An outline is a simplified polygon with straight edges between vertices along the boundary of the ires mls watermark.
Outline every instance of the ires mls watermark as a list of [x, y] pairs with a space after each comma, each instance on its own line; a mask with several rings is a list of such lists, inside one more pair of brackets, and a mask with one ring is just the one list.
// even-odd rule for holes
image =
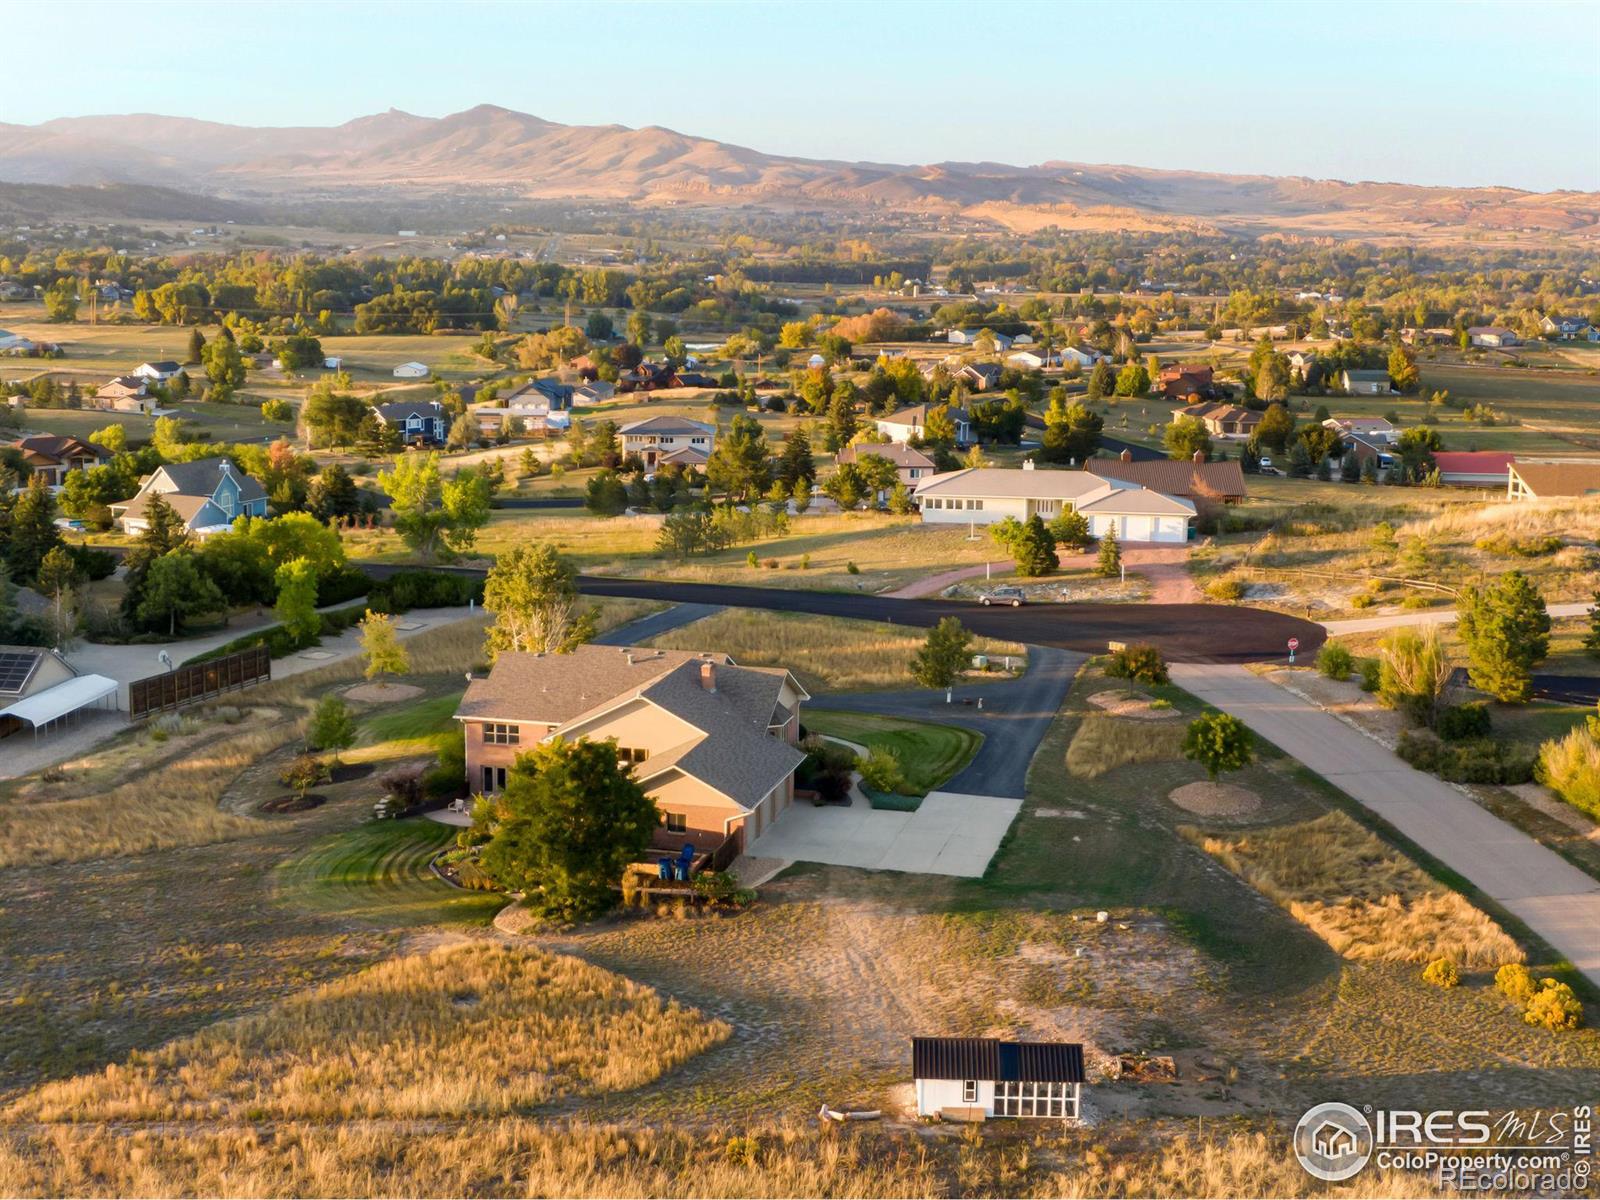
[[1385, 1109], [1331, 1102], [1313, 1106], [1297, 1123], [1292, 1143], [1299, 1162], [1312, 1177], [1332, 1183], [1351, 1179], [1372, 1162], [1379, 1168], [1427, 1173], [1441, 1186], [1463, 1192], [1497, 1191], [1518, 1194], [1581, 1195], [1589, 1190], [1594, 1170], [1594, 1109], [1589, 1105], [1546, 1111], [1493, 1113], [1487, 1110], [1433, 1110]]

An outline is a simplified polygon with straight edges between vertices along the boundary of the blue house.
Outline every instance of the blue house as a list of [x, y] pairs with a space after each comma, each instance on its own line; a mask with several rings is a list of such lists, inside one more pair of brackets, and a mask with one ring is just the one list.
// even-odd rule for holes
[[187, 530], [201, 537], [230, 528], [239, 516], [263, 517], [267, 515], [267, 496], [260, 484], [237, 468], [227, 458], [213, 457], [186, 463], [164, 465], [142, 481], [139, 492], [127, 501], [111, 506], [113, 514], [125, 533], [136, 534], [148, 528], [147, 509], [154, 496], [160, 496], [182, 519]]
[[418, 401], [414, 402], [397, 402], [375, 406], [374, 413], [380, 423], [397, 431], [403, 443], [415, 445], [444, 445], [448, 436], [448, 418], [442, 404], [437, 401]]

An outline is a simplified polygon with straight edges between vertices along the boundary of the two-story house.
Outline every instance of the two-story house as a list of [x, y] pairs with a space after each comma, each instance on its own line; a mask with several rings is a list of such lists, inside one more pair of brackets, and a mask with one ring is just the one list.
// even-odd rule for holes
[[403, 443], [417, 445], [443, 445], [448, 437], [448, 418], [442, 404], [437, 401], [405, 401], [374, 406], [374, 415], [382, 426], [396, 430]]
[[624, 458], [637, 454], [648, 472], [673, 464], [697, 470], [705, 466], [714, 448], [716, 429], [710, 425], [680, 417], [661, 415], [626, 424], [619, 431]]
[[[925, 438], [929, 412], [939, 405], [920, 404], [902, 409], [876, 420], [875, 425], [877, 432], [887, 437], [894, 443], [901, 444]], [[957, 445], [966, 445], [971, 443], [971, 417], [967, 410], [950, 405], [948, 414], [955, 431], [955, 441]]]
[[798, 748], [801, 703], [810, 697], [786, 669], [737, 666], [727, 654], [591, 645], [565, 655], [501, 652], [488, 676], [471, 679], [455, 716], [464, 726], [468, 787], [485, 794], [502, 790], [518, 756], [544, 741], [615, 740], [618, 754], [663, 814], [657, 844], [665, 850], [692, 843], [702, 850], [716, 850], [731, 836], [753, 841], [793, 802], [794, 772], [805, 756]]
[[905, 444], [895, 443], [860, 443], [845, 447], [839, 451], [836, 462], [841, 465], [857, 464], [866, 456], [879, 456], [895, 464], [898, 481], [914, 491], [919, 481], [936, 473], [935, 461], [924, 452]]
[[135, 534], [148, 528], [148, 509], [151, 501], [158, 495], [177, 513], [190, 533], [202, 537], [229, 529], [239, 516], [265, 517], [269, 508], [266, 493], [258, 482], [235, 467], [231, 461], [221, 456], [163, 466], [141, 481], [139, 492], [128, 500], [111, 506], [113, 515], [124, 532]]

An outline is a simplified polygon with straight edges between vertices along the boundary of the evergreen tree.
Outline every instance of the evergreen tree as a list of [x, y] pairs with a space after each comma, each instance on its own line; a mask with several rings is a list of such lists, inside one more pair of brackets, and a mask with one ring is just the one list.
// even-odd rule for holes
[[1202, 764], [1213, 783], [1221, 771], [1241, 769], [1252, 762], [1252, 736], [1247, 726], [1234, 716], [1216, 711], [1208, 711], [1189, 724], [1183, 744], [1184, 757]]
[[185, 360], [186, 364], [197, 365], [201, 363], [207, 342], [203, 332], [197, 327], [193, 327], [189, 335], [187, 352]]
[[1075, 509], [1067, 509], [1058, 515], [1049, 525], [1051, 535], [1058, 545], [1066, 546], [1076, 551], [1082, 551], [1094, 540], [1090, 530], [1089, 519]]
[[857, 430], [854, 391], [838, 388], [828, 405], [827, 440], [830, 446], [836, 449], [849, 445]]
[[1039, 456], [1042, 461], [1056, 463], [1085, 461], [1093, 455], [1098, 446], [1104, 423], [1103, 418], [1081, 403], [1075, 402], [1067, 404], [1063, 390], [1053, 395], [1044, 417], [1045, 427]]
[[729, 430], [718, 440], [707, 464], [706, 473], [712, 487], [726, 494], [729, 499], [738, 502], [762, 495], [771, 484], [772, 464], [764, 431], [755, 419], [744, 414], [736, 414], [733, 418]]
[[809, 436], [804, 426], [798, 426], [785, 439], [782, 456], [779, 462], [777, 476], [792, 491], [803, 480], [808, 483], [816, 481], [816, 471]]
[[1582, 644], [1589, 654], [1596, 657], [1600, 657], [1600, 591], [1596, 591], [1593, 598], [1593, 605], [1589, 614], [1589, 629], [1585, 636]]
[[1114, 391], [1116, 381], [1110, 366], [1106, 361], [1100, 360], [1096, 364], [1090, 375], [1087, 385], [1087, 397], [1091, 399], [1098, 399], [1109, 395]]
[[1106, 577], [1115, 577], [1121, 575], [1122, 563], [1120, 545], [1114, 528], [1109, 526], [1100, 538], [1098, 558], [1096, 570], [1099, 575]]
[[1022, 523], [1010, 546], [1018, 574], [1031, 577], [1040, 577], [1052, 574], [1058, 564], [1054, 539], [1040, 516], [1035, 514]]
[[9, 515], [9, 538], [4, 554], [13, 579], [24, 584], [34, 581], [46, 556], [63, 542], [55, 523], [56, 499], [42, 476], [34, 475], [29, 480], [26, 490], [16, 498]]
[[1458, 629], [1469, 658], [1471, 684], [1503, 703], [1525, 703], [1531, 696], [1532, 668], [1548, 654], [1551, 623], [1544, 600], [1524, 573], [1514, 569], [1486, 588], [1465, 588], [1458, 601]]

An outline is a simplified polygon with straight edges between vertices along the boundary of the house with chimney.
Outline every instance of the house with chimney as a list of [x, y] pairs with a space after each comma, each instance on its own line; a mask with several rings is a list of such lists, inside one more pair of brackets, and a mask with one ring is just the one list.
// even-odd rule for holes
[[1213, 367], [1202, 364], [1173, 364], [1162, 367], [1155, 388], [1164, 400], [1189, 402], [1197, 398], [1210, 398], [1213, 394]]
[[125, 533], [136, 534], [149, 527], [148, 512], [151, 502], [158, 496], [176, 512], [188, 532], [201, 538], [230, 529], [238, 516], [266, 517], [268, 510], [268, 498], [260, 483], [238, 469], [230, 460], [221, 456], [164, 465], [142, 480], [139, 490], [131, 499], [110, 506], [115, 520]]
[[1047, 523], [1069, 510], [1079, 512], [1088, 520], [1091, 534], [1098, 538], [1112, 531], [1121, 542], [1186, 543], [1197, 509], [1192, 501], [1155, 491], [1128, 480], [1073, 469], [1035, 469], [1030, 459], [1020, 468], [968, 468], [937, 474], [920, 481], [914, 497], [924, 524], [992, 525], [1011, 517], [1022, 522], [1038, 516]]
[[806, 755], [799, 749], [801, 704], [810, 698], [791, 673], [784, 668], [740, 666], [724, 653], [588, 645], [567, 654], [501, 652], [489, 674], [471, 679], [455, 715], [464, 729], [467, 783], [472, 791], [490, 794], [504, 789], [519, 754], [553, 740], [614, 742], [618, 756], [662, 813], [655, 845], [662, 851], [678, 851], [687, 843], [706, 853], [724, 850], [731, 839], [741, 846], [761, 835], [794, 800], [794, 772]]

